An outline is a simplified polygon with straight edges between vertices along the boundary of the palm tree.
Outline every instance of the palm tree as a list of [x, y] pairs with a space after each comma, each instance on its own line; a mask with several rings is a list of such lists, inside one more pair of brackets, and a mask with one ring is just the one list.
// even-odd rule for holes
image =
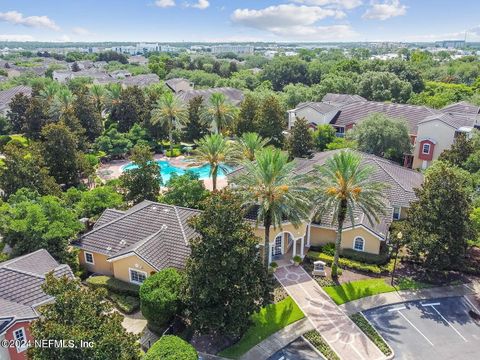
[[337, 228], [334, 259], [332, 266], [332, 277], [338, 277], [338, 264], [344, 221], [348, 215], [352, 224], [355, 225], [354, 211], [361, 210], [372, 225], [374, 220], [379, 222], [379, 215], [384, 214], [385, 206], [383, 192], [386, 184], [372, 180], [372, 176], [375, 170], [372, 166], [362, 166], [362, 156], [350, 150], [343, 150], [327, 159], [323, 166], [316, 166], [311, 178], [313, 189], [313, 200], [316, 205], [315, 217], [320, 218], [327, 213], [332, 213], [332, 222], [336, 222]]
[[201, 115], [203, 120], [207, 123], [211, 123], [216, 133], [220, 133], [228, 125], [232, 122], [235, 117], [236, 112], [236, 108], [227, 102], [225, 95], [221, 93], [213, 93], [210, 97], [207, 105]]
[[166, 125], [168, 129], [170, 146], [170, 154], [173, 155], [173, 130], [186, 123], [188, 118], [188, 113], [183, 103], [171, 92], [165, 92], [159, 99], [155, 107], [152, 111], [152, 123], [155, 124], [160, 123]]
[[75, 95], [67, 88], [60, 88], [55, 95], [53, 102], [52, 111], [56, 117], [60, 118], [68, 113], [72, 113], [75, 99]]
[[264, 227], [264, 262], [267, 268], [269, 264], [270, 240], [270, 229], [282, 226], [283, 219], [288, 219], [296, 228], [304, 221], [309, 219], [311, 207], [308, 196], [309, 190], [306, 185], [307, 178], [303, 175], [294, 174], [295, 163], [288, 161], [288, 155], [273, 147], [267, 147], [256, 153], [255, 162], [244, 161], [242, 172], [233, 179], [234, 184], [244, 199], [244, 206], [257, 208], [257, 223], [262, 223]]
[[255, 160], [255, 154], [262, 149], [269, 143], [269, 139], [263, 139], [259, 134], [251, 132], [253, 133], [243, 133], [241, 137], [235, 142], [233, 150], [235, 159], [240, 162], [244, 160], [253, 161]]
[[107, 89], [105, 99], [105, 106], [108, 111], [111, 111], [114, 106], [119, 103], [122, 91], [122, 86], [117, 83], [113, 83], [108, 85], [106, 89]]
[[212, 187], [214, 192], [217, 188], [217, 178], [219, 169], [226, 173], [227, 170], [224, 165], [224, 164], [231, 161], [232, 153], [232, 148], [228, 141], [220, 134], [211, 134], [205, 136], [196, 142], [197, 146], [195, 153], [195, 157], [198, 161], [207, 162], [210, 166], [210, 172], [209, 176], [212, 177], [213, 186]]
[[44, 88], [40, 91], [40, 95], [45, 101], [50, 102], [54, 99], [56, 95], [59, 90], [59, 84], [53, 81], [42, 87]]
[[104, 86], [97, 84], [93, 84], [90, 88], [90, 93], [95, 103], [95, 106], [99, 114], [102, 114], [102, 112], [105, 100], [106, 95], [106, 91], [104, 87]]

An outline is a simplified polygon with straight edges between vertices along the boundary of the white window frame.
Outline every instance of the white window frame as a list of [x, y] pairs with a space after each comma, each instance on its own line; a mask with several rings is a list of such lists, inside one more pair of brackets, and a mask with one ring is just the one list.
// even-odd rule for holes
[[[361, 252], [364, 252], [365, 246], [365, 239], [363, 237], [359, 236], [355, 236], [353, 240], [353, 250]], [[362, 248], [361, 250], [356, 248], [356, 241], [357, 239], [361, 239], [362, 241]]]
[[[90, 252], [84, 252], [84, 256], [85, 262], [86, 264], [95, 265], [94, 254]], [[88, 261], [87, 254], [91, 255], [92, 261]]]
[[[428, 143], [424, 143], [422, 146], [422, 154], [429, 154], [431, 149], [431, 145]], [[428, 147], [428, 151], [426, 153], [425, 151], [425, 147]]]
[[[401, 207], [397, 207], [395, 206], [394, 205], [393, 210], [392, 216], [393, 220], [400, 220], [401, 216]], [[395, 210], [398, 209], [398, 216], [396, 216], [396, 214]]]
[[129, 276], [130, 282], [141, 286], [142, 282], [134, 281], [132, 278], [132, 271], [139, 273], [145, 274], [144, 275], [146, 280], [148, 276], [146, 272], [137, 269], [131, 268], [129, 268]]
[[[13, 331], [13, 340], [18, 341], [22, 341], [24, 346], [16, 347], [17, 353], [25, 352], [24, 351], [28, 348], [27, 344], [27, 340], [26, 333], [24, 327], [22, 327]], [[22, 337], [21, 339], [17, 337], [17, 333], [20, 332]]]

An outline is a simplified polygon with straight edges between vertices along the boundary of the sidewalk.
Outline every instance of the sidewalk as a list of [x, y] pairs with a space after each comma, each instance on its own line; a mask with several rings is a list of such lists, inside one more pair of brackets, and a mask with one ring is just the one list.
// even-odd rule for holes
[[312, 324], [305, 318], [287, 326], [284, 328], [273, 334], [252, 348], [239, 359], [243, 360], [251, 360], [266, 359], [308, 331], [312, 330], [313, 328]]
[[381, 306], [404, 302], [406, 301], [428, 299], [460, 296], [471, 295], [476, 293], [480, 293], [480, 283], [470, 283], [472, 284], [430, 288], [415, 290], [403, 290], [375, 295], [348, 302], [339, 306], [343, 311], [350, 315], [362, 311]]
[[281, 267], [275, 272], [275, 276], [301, 309], [314, 327], [342, 360], [382, 360], [387, 358], [373, 343], [330, 298], [317, 283], [305, 271], [302, 267], [293, 266]]

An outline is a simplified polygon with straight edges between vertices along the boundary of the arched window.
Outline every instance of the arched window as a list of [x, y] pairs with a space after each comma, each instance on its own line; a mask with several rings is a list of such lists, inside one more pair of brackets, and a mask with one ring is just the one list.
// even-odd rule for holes
[[354, 247], [353, 245], [354, 250], [359, 251], [364, 251], [364, 239], [361, 237], [356, 237], [354, 240]]

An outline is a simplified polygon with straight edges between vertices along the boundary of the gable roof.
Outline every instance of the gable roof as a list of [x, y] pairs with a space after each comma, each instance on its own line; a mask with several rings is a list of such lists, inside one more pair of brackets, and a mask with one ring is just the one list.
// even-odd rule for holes
[[202, 96], [204, 99], [204, 101], [208, 101], [212, 94], [217, 93], [222, 93], [227, 99], [231, 103], [236, 106], [243, 100], [244, 96], [242, 91], [234, 88], [228, 87], [222, 87], [218, 88], [214, 88], [195, 90], [190, 90], [182, 92], [176, 96], [181, 100], [186, 103], [192, 99], [198, 96]]
[[130, 254], [139, 256], [157, 270], [168, 267], [183, 268], [186, 260], [190, 253], [189, 242], [196, 234], [188, 224], [190, 218], [201, 212], [197, 210], [148, 201], [143, 202], [122, 213], [116, 210], [106, 210], [100, 218], [101, 224], [95, 226], [93, 230], [79, 238], [75, 245], [84, 250], [104, 254], [111, 261]]
[[448, 113], [441, 113], [433, 115], [427, 117], [418, 124], [423, 124], [432, 121], [437, 120], [442, 122], [454, 128], [454, 129], [458, 129], [462, 127], [474, 127], [477, 123], [477, 118], [473, 115], [469, 115], [465, 116], [460, 114]]
[[465, 101], [462, 101], [452, 104], [446, 106], [439, 111], [441, 111], [445, 113], [462, 114], [469, 115], [478, 115], [480, 112], [480, 107], [469, 103]]
[[407, 123], [410, 134], [417, 134], [418, 123], [428, 116], [438, 114], [439, 111], [424, 106], [420, 106], [403, 104], [368, 101], [359, 101], [343, 106], [338, 114], [332, 121], [332, 125], [344, 127], [350, 124], [357, 124], [366, 118], [371, 114], [378, 113], [382, 113], [390, 117], [398, 119], [404, 119]]
[[165, 83], [174, 93], [180, 93], [178, 92], [193, 90], [193, 84], [190, 80], [182, 78], [171, 78], [173, 79], [166, 80]]
[[[8, 327], [18, 320], [36, 318], [38, 315], [35, 308], [40, 305], [52, 301], [53, 297], [44, 293], [41, 287], [45, 280], [45, 275], [52, 271], [58, 277], [65, 275], [71, 278], [74, 277], [69, 265], [60, 265], [45, 249], [41, 249], [34, 252], [0, 263], [0, 306], [0, 325], [0, 333]], [[4, 325], [5, 319], [10, 319], [8, 325]]]

